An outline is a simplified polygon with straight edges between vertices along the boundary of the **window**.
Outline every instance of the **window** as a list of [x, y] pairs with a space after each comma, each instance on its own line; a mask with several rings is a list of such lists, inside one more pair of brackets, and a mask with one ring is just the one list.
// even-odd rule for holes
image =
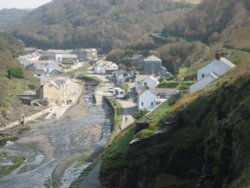
[[153, 107], [153, 102], [151, 102], [151, 107]]
[[202, 74], [202, 78], [206, 77], [205, 76], [205, 74]]
[[144, 102], [141, 102], [141, 106], [143, 107], [144, 106]]

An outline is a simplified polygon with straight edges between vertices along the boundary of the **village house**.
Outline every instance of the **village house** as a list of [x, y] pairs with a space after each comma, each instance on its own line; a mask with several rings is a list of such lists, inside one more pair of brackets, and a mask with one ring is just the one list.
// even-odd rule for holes
[[40, 94], [39, 96], [41, 100], [46, 100], [48, 103], [48, 105], [59, 104], [61, 104], [66, 103], [67, 99], [67, 97], [69, 81], [68, 77], [62, 76], [54, 76], [52, 77], [47, 78], [49, 79], [42, 80], [40, 90]]
[[91, 49], [86, 49], [80, 48], [82, 49], [75, 50], [74, 52], [78, 57], [79, 61], [97, 61], [98, 56], [97, 51], [97, 50], [93, 48]]
[[95, 74], [112, 74], [112, 72], [117, 71], [119, 68], [120, 67], [116, 64], [110, 61], [99, 60], [101, 61], [97, 61], [93, 67], [93, 70]]
[[35, 77], [40, 78], [45, 75], [50, 75], [51, 72], [56, 71], [61, 71], [62, 69], [57, 62], [53, 61], [35, 61], [31, 64], [26, 66], [25, 68], [31, 72]]
[[124, 70], [120, 70], [112, 72], [113, 79], [116, 85], [122, 84], [123, 83], [127, 81], [128, 81], [128, 80], [130, 77], [130, 75], [128, 71]]
[[33, 52], [33, 53], [21, 56], [18, 57], [18, 60], [24, 67], [30, 64], [34, 63], [34, 61], [38, 61], [40, 58], [40, 54], [37, 52]]
[[72, 62], [76, 63], [78, 60], [78, 59], [77, 55], [73, 54], [55, 54], [55, 61], [62, 63], [64, 63], [68, 64], [68, 62]]
[[159, 84], [158, 78], [151, 75], [152, 76], [146, 75], [139, 75], [136, 77], [135, 84], [135, 89], [136, 93], [140, 93], [142, 90], [147, 89], [155, 89]]
[[143, 60], [143, 74], [148, 75], [156, 75], [160, 76], [162, 73], [162, 72], [166, 70], [163, 66], [162, 68], [162, 60], [157, 57], [153, 55], [152, 55], [148, 57]]
[[138, 110], [146, 110], [151, 111], [155, 108], [157, 104], [156, 102], [157, 100], [157, 96], [151, 91], [147, 89], [146, 88], [143, 92], [138, 95], [138, 100], [137, 104]]
[[204, 88], [214, 81], [218, 79], [219, 77], [223, 75], [230, 70], [235, 67], [235, 65], [224, 57], [225, 56], [220, 56], [223, 54], [217, 53], [216, 55], [216, 59], [209, 64], [202, 68], [197, 71], [197, 82], [194, 84], [190, 86], [190, 92], [194, 92], [198, 90], [200, 90]]

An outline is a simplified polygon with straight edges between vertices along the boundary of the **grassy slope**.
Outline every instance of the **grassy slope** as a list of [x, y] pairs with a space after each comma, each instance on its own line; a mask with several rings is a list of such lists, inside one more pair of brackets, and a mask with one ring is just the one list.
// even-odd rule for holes
[[23, 92], [24, 91], [29, 89], [29, 87], [36, 87], [39, 85], [39, 81], [33, 78], [29, 73], [24, 70], [24, 75], [25, 79], [11, 79], [11, 80], [7, 78], [7, 71], [9, 68], [13, 68], [22, 67], [14, 58], [16, 58], [19, 54], [23, 52], [23, 48], [21, 43], [18, 40], [11, 37], [5, 34], [0, 34], [0, 108], [1, 112], [4, 112], [15, 97], [17, 95]]
[[[197, 93], [187, 95], [175, 105], [172, 111], [161, 117], [165, 121], [175, 121], [175, 128], [171, 134], [164, 135], [164, 140], [152, 142], [147, 145], [138, 146], [139, 149], [131, 153], [131, 148], [128, 143], [133, 139], [135, 133], [132, 127], [123, 132], [106, 151], [103, 158], [102, 172], [103, 182], [108, 184], [112, 181], [113, 185], [120, 187], [124, 187], [128, 186], [125, 182], [133, 182], [130, 176], [133, 175], [134, 181], [143, 182], [145, 187], [193, 187], [200, 176], [190, 177], [191, 172], [201, 173], [202, 166], [205, 164], [214, 178], [210, 179], [206, 181], [207, 185], [219, 185], [223, 184], [227, 187], [237, 187], [250, 186], [250, 170], [247, 164], [250, 162], [249, 134], [250, 130], [249, 126], [250, 120], [247, 114], [249, 114], [250, 94], [250, 85], [249, 81], [250, 71], [249, 61], [244, 63], [219, 80], [214, 83], [207, 89]], [[108, 182], [106, 178], [114, 178], [114, 173], [116, 178]], [[129, 184], [131, 188], [136, 185]]]

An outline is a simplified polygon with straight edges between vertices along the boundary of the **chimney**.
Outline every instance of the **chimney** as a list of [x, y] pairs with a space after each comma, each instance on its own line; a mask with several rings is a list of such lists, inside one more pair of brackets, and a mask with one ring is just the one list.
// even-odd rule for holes
[[144, 84], [144, 88], [145, 90], [149, 90], [149, 87], [146, 81]]
[[221, 56], [221, 53], [217, 52], [215, 55], [215, 59], [220, 60]]

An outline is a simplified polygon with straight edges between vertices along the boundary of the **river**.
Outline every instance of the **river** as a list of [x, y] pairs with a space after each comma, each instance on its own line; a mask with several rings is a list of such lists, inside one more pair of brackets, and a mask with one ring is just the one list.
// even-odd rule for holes
[[8, 175], [0, 178], [0, 188], [4, 188], [8, 187], [13, 188], [33, 188], [56, 187], [67, 188], [91, 162], [91, 159], [95, 158], [97, 153], [100, 153], [104, 147], [110, 135], [110, 127], [111, 125], [109, 117], [111, 113], [110, 108], [105, 104], [102, 106], [96, 106], [94, 100], [94, 86], [86, 86], [86, 92], [79, 101], [79, 103], [72, 108], [59, 120], [55, 122], [39, 121], [30, 125], [32, 129], [24, 134], [16, 142], [8, 142], [5, 146], [0, 148], [0, 152], [1, 158], [0, 165], [8, 164], [10, 159], [19, 156], [24, 156], [26, 160], [23, 165]]

